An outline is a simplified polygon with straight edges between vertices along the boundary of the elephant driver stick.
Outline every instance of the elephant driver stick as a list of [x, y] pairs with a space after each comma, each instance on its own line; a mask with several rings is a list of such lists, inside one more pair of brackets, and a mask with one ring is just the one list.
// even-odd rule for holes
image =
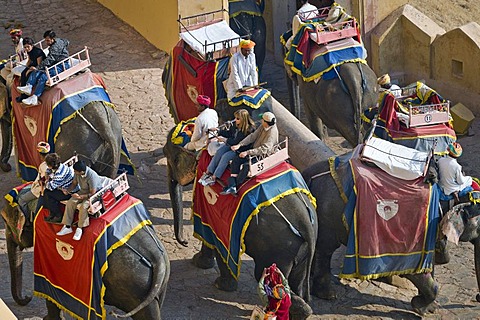
[[243, 87], [241, 90], [241, 92], [249, 91], [255, 89], [257, 89], [267, 84], [267, 82], [263, 82], [256, 85]]

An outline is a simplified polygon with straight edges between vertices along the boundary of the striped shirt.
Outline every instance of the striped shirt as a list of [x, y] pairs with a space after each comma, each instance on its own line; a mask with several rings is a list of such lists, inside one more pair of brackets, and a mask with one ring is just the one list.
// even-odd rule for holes
[[58, 169], [53, 172], [51, 168], [47, 169], [47, 176], [49, 176], [49, 180], [46, 185], [47, 189], [52, 191], [56, 189], [64, 189], [62, 188], [68, 189], [71, 185], [73, 181], [74, 177], [74, 173], [73, 168], [65, 165], [61, 163]]

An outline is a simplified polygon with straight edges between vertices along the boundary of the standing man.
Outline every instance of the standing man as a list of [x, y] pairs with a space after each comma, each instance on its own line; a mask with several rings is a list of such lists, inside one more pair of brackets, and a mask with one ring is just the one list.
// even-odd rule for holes
[[[26, 85], [17, 87], [18, 91], [31, 97], [22, 100], [23, 103], [27, 105], [35, 105], [39, 104], [38, 99], [42, 94], [45, 88], [46, 83], [48, 79], [44, 69], [50, 67], [63, 60], [69, 57], [69, 53], [67, 48], [69, 44], [69, 41], [65, 39], [57, 38], [55, 32], [51, 30], [47, 30], [44, 34], [45, 43], [49, 46], [49, 53], [45, 59], [36, 67], [29, 67], [33, 71], [30, 75]], [[57, 73], [64, 71], [63, 65], [58, 65], [56, 68]], [[55, 76], [55, 70], [50, 70], [50, 76]], [[31, 96], [33, 87], [35, 87], [35, 92]]]
[[69, 189], [63, 191], [65, 195], [79, 186], [80, 190], [75, 193], [71, 194], [71, 198], [67, 202], [64, 215], [62, 220], [63, 228], [56, 234], [59, 236], [67, 235], [73, 232], [71, 226], [73, 222], [74, 214], [77, 207], [79, 204], [79, 217], [78, 226], [73, 237], [73, 240], [80, 240], [83, 232], [82, 228], [87, 227], [89, 223], [88, 211], [89, 207], [89, 198], [101, 189], [114, 181], [107, 177], [99, 176], [95, 171], [88, 167], [86, 165], [84, 161], [80, 160], [73, 165], [75, 177], [73, 182]]
[[194, 130], [190, 141], [185, 146], [185, 148], [192, 151], [196, 151], [200, 150], [205, 147], [208, 143], [208, 129], [218, 128], [218, 116], [216, 111], [209, 108], [211, 101], [209, 97], [204, 95], [199, 95], [196, 100], [197, 102], [196, 106], [199, 114], [195, 121]]
[[232, 99], [238, 92], [242, 92], [244, 87], [253, 86], [258, 85], [258, 74], [257, 72], [255, 55], [253, 51], [255, 44], [252, 40], [241, 40], [240, 45], [240, 52], [235, 53], [230, 60], [230, 72], [229, 77], [227, 80], [227, 98]]

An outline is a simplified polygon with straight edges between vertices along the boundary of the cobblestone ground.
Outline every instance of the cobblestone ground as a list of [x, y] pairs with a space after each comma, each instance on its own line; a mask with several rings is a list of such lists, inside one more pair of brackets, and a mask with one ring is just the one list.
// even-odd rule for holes
[[[164, 53], [157, 50], [136, 32], [95, 1], [75, 0], [0, 0], [0, 23], [7, 28], [9, 23], [23, 23], [25, 34], [40, 40], [44, 30], [53, 28], [60, 37], [68, 38], [71, 42], [70, 51], [74, 52], [86, 45], [91, 49], [92, 69], [103, 77], [122, 120], [124, 136], [134, 162], [138, 169], [138, 179], [130, 178], [131, 193], [143, 200], [150, 211], [157, 232], [166, 246], [171, 261], [172, 269], [163, 315], [165, 319], [248, 319], [254, 305], [259, 303], [256, 293], [252, 259], [244, 257], [238, 291], [233, 293], [221, 292], [212, 285], [219, 272], [217, 268], [206, 271], [196, 269], [189, 260], [199, 248], [199, 242], [192, 237], [192, 227], [189, 222], [190, 210], [186, 209], [184, 217], [187, 222], [186, 231], [189, 247], [185, 248], [177, 244], [173, 235], [171, 207], [166, 183], [166, 162], [162, 152], [168, 130], [174, 125], [168, 111], [161, 82], [161, 75], [165, 61]], [[343, 281], [337, 285], [339, 299], [332, 302], [315, 299], [311, 302], [314, 312], [312, 319], [365, 319], [369, 318], [386, 319], [415, 319], [419, 317], [410, 311], [409, 301], [417, 292], [412, 286], [400, 280], [398, 287], [377, 282]], [[440, 285], [439, 308], [438, 313], [427, 317], [433, 319], [467, 319], [480, 318], [478, 303], [473, 301], [477, 291], [473, 264], [473, 245], [463, 244], [456, 248], [452, 248], [452, 263], [438, 267], [436, 271]], [[34, 297], [31, 303], [26, 307], [17, 306], [11, 297], [3, 220], [0, 227], [0, 296], [20, 320], [42, 317], [47, 313], [43, 299]], [[286, 103], [286, 92], [282, 68], [268, 61], [264, 77], [276, 98]], [[467, 172], [479, 176], [477, 165], [478, 148], [472, 136], [461, 140], [466, 150], [462, 160]], [[32, 249], [25, 252], [24, 281], [24, 293], [31, 296], [33, 284]], [[7, 173], [0, 172], [0, 194], [4, 194], [20, 181], [13, 172]], [[6, 57], [10, 50], [7, 32], [0, 32], [0, 57]], [[327, 143], [338, 153], [348, 147], [340, 137], [331, 137]], [[332, 264], [334, 273], [338, 275], [341, 253], [339, 249]], [[191, 187], [184, 194], [185, 207], [189, 208], [191, 199]]]

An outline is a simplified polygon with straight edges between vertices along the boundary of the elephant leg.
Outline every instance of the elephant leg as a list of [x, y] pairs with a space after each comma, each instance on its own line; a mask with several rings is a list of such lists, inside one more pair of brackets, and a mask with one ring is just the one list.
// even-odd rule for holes
[[13, 143], [12, 142], [12, 126], [11, 122], [7, 121], [5, 114], [0, 120], [0, 126], [2, 141], [2, 147], [0, 155], [0, 169], [5, 172], [11, 171], [12, 167], [8, 163], [12, 150]]
[[327, 138], [328, 138], [328, 134], [325, 128], [321, 119], [316, 114], [313, 110], [307, 103], [308, 102], [304, 101], [305, 108], [304, 109], [309, 123], [309, 127], [312, 132], [323, 141]]
[[223, 261], [219, 254], [215, 251], [216, 258], [218, 263], [217, 264], [219, 268], [220, 272], [220, 276], [215, 280], [215, 286], [220, 290], [229, 292], [236, 291], [238, 287], [238, 283], [235, 279], [231, 274], [227, 266]]
[[290, 307], [289, 312], [289, 319], [294, 320], [302, 320], [306, 319], [311, 315], [313, 314], [313, 311], [311, 307], [300, 297], [292, 292], [291, 300], [292, 304]]
[[448, 263], [450, 261], [450, 257], [449, 252], [447, 246], [447, 241], [446, 237], [442, 237], [444, 238], [437, 240], [435, 247], [435, 255], [434, 257], [435, 261], [435, 265], [440, 265]]
[[287, 72], [286, 73], [287, 85], [289, 96], [290, 107], [289, 110], [296, 118], [300, 119], [301, 113], [301, 103], [300, 98], [299, 87], [297, 81], [293, 80]]
[[[203, 269], [209, 269], [214, 267], [215, 263], [214, 254], [214, 250], [209, 248], [203, 244], [202, 245], [201, 251], [195, 254], [192, 260], [193, 264], [197, 267]], [[221, 259], [218, 261], [222, 261]]]
[[324, 230], [319, 230], [319, 234], [316, 246], [315, 255], [313, 261], [312, 271], [313, 275], [312, 294], [317, 297], [322, 299], [331, 300], [337, 298], [335, 288], [334, 290], [330, 265], [332, 256], [334, 252], [341, 244], [336, 239], [332, 231]]
[[422, 274], [405, 275], [405, 277], [413, 283], [417, 288], [420, 294], [416, 296], [411, 300], [411, 304], [414, 311], [421, 315], [428, 313], [433, 313], [439, 305], [435, 301], [438, 294], [438, 285], [434, 279], [431, 273], [424, 273]]
[[48, 313], [43, 319], [46, 320], [60, 320], [62, 319], [60, 315], [60, 309], [52, 302], [48, 300], [46, 300], [46, 305]]

